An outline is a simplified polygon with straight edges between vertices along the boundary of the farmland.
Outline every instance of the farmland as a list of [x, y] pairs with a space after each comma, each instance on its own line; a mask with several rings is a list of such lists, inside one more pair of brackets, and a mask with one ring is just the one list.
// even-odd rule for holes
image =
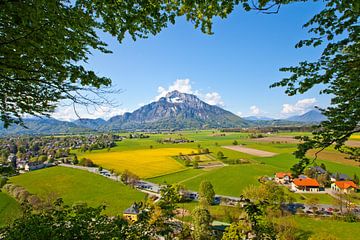
[[[184, 166], [171, 157], [177, 155], [180, 153], [186, 154], [191, 153], [192, 149], [184, 148], [167, 148], [165, 149], [146, 149], [129, 151], [113, 152], [99, 152], [81, 155], [81, 157], [91, 158], [95, 163], [105, 168], [109, 169], [113, 169], [116, 171], [121, 172], [126, 169], [130, 171], [135, 173], [142, 178], [146, 178], [178, 171], [184, 169]], [[140, 167], [145, 166], [147, 167]]]
[[[265, 175], [270, 176], [279, 171], [288, 171], [297, 161], [291, 153], [296, 150], [296, 143], [291, 141], [258, 141], [249, 138], [247, 133], [222, 133], [214, 131], [184, 131], [172, 134], [151, 134], [149, 138], [143, 139], [127, 139], [117, 143], [117, 146], [108, 151], [102, 150], [89, 153], [78, 153], [78, 157], [87, 157], [103, 167], [121, 170], [127, 169], [150, 181], [157, 183], [180, 183], [191, 190], [197, 190], [201, 181], [205, 179], [212, 182], [218, 194], [226, 195], [239, 196], [245, 187], [258, 184], [258, 178]], [[199, 146], [210, 150], [210, 155], [200, 155], [201, 161], [206, 161], [212, 159], [217, 162], [216, 155], [220, 150], [225, 155], [226, 159], [245, 159], [250, 162], [247, 164], [239, 164], [231, 165], [209, 169], [192, 169], [192, 167], [186, 167], [171, 157], [181, 153], [185, 154], [193, 151], [197, 152]], [[334, 161], [337, 155], [331, 148], [326, 152], [335, 153], [334, 158], [327, 154], [322, 154], [317, 162], [318, 164], [325, 163], [328, 170], [347, 174], [351, 176], [355, 173], [360, 176], [360, 168], [354, 166], [355, 162], [349, 162], [343, 159]], [[231, 146], [234, 140], [241, 144], [247, 148], [274, 153], [277, 155], [270, 157], [264, 157], [249, 155], [249, 154], [224, 148], [222, 146]], [[167, 138], [170, 136], [174, 138], [180, 137], [192, 140], [195, 142], [176, 144], [159, 144], [157, 139]], [[276, 138], [292, 139], [293, 136], [304, 134], [305, 133], [281, 133], [272, 135]], [[144, 164], [146, 164], [146, 168], [138, 167]], [[149, 149], [150, 145], [154, 149]]]
[[[224, 134], [216, 131], [184, 131], [171, 134], [150, 134], [149, 138], [139, 139], [126, 139], [116, 142], [116, 146], [110, 149], [106, 149], [83, 152], [79, 150], [72, 150], [80, 159], [84, 157], [90, 159], [99, 166], [121, 172], [127, 169], [148, 181], [160, 184], [167, 183], [178, 183], [190, 190], [197, 191], [202, 180], [206, 180], [211, 182], [216, 193], [220, 195], [240, 196], [245, 188], [251, 185], [259, 185], [258, 179], [263, 176], [273, 176], [276, 171], [289, 171], [290, 167], [298, 161], [291, 153], [296, 149], [296, 141], [275, 141], [275, 139], [292, 139], [292, 135], [298, 135], [302, 133], [273, 134], [274, 141], [254, 139], [249, 138], [247, 133], [228, 133]], [[92, 206], [107, 205], [106, 214], [115, 215], [119, 214], [132, 203], [144, 199], [144, 194], [119, 183], [95, 174], [80, 170], [62, 167], [55, 167], [47, 169], [35, 171], [10, 178], [10, 182], [25, 187], [29, 192], [37, 195], [44, 199], [54, 199], [60, 196], [67, 205], [82, 202]], [[338, 154], [331, 148], [320, 154], [316, 164], [324, 163], [329, 171], [344, 173], [352, 177], [355, 172], [360, 177], [360, 168], [353, 163]], [[10, 219], [8, 214], [19, 216], [20, 212], [19, 204], [14, 200], [4, 193], [0, 193], [0, 226]], [[294, 197], [296, 202], [306, 203], [309, 198], [316, 197], [320, 203], [333, 204], [333, 199], [330, 195], [312, 194], [296, 194], [288, 192]], [[180, 153], [192, 161], [198, 159], [201, 167], [203, 163], [224, 163], [211, 168], [203, 168], [195, 169], [191, 166], [185, 166], [184, 161], [179, 157]], [[267, 157], [251, 155], [249, 151], [245, 152], [224, 148], [223, 146], [240, 147], [273, 153], [277, 155]], [[324, 222], [313, 219], [293, 217], [304, 231], [311, 231], [309, 225]], [[214, 206], [209, 210], [216, 219], [225, 221], [223, 206]], [[159, 139], [168, 138], [184, 138], [192, 141], [184, 143], [160, 143]], [[195, 202], [179, 206], [190, 211], [196, 206]], [[227, 161], [236, 159], [247, 160], [239, 164], [228, 164]], [[359, 225], [340, 223], [347, 229], [352, 229]], [[334, 235], [348, 239], [346, 234], [338, 232]], [[203, 149], [208, 149], [209, 153], [197, 155]], [[335, 225], [338, 221], [328, 220], [328, 225]], [[223, 160], [217, 156], [220, 151], [224, 154]], [[5, 202], [10, 205], [12, 210], [5, 206]], [[238, 146], [233, 144], [236, 139]]]
[[88, 172], [80, 170], [62, 167], [54, 167], [28, 173], [11, 178], [11, 183], [13, 183], [25, 187], [30, 193], [35, 194], [44, 199], [54, 200], [60, 197], [64, 200], [65, 204], [86, 203], [90, 206], [98, 206], [102, 204], [108, 206], [104, 213], [112, 215], [122, 214], [122, 211], [131, 205], [135, 201], [143, 200], [144, 194], [128, 187], [122, 184]]

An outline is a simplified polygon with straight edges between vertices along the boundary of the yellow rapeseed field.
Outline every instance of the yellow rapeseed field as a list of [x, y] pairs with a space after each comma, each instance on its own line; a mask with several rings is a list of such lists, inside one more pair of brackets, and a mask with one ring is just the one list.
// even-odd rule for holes
[[360, 135], [352, 135], [350, 138], [350, 139], [359, 140], [360, 140]]
[[117, 152], [109, 152], [89, 153], [82, 156], [91, 159], [94, 163], [103, 167], [107, 169], [113, 169], [119, 172], [121, 172], [126, 169], [136, 174], [141, 178], [147, 178], [157, 176], [164, 174], [179, 171], [185, 167], [171, 157], [174, 156], [179, 155], [179, 153], [188, 154], [195, 150], [194, 149], [186, 148], [162, 148], [160, 149], [151, 149], [133, 150]]

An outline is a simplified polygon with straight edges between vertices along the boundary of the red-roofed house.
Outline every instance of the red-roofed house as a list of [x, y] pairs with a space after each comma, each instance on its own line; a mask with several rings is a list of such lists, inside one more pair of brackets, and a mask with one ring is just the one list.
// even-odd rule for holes
[[319, 190], [319, 184], [317, 180], [312, 178], [297, 178], [292, 181], [291, 189], [294, 191], [299, 191], [314, 192], [318, 192]]
[[331, 184], [331, 189], [334, 191], [340, 191], [344, 193], [356, 192], [359, 187], [352, 181], [337, 181]]
[[285, 172], [279, 172], [275, 174], [275, 179], [274, 177], [275, 182], [282, 184], [286, 184], [289, 183], [292, 178], [292, 177], [291, 173]]

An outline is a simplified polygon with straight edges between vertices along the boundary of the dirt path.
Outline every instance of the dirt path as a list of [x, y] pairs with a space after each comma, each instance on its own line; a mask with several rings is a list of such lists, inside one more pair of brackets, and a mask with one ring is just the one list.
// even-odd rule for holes
[[178, 184], [188, 181], [192, 179], [196, 178], [205, 174], [205, 172], [203, 173], [201, 173], [192, 177], [179, 181]]
[[224, 146], [222, 147], [228, 149], [245, 153], [251, 155], [262, 157], [271, 157], [277, 155], [277, 153], [269, 152], [255, 149], [241, 146]]

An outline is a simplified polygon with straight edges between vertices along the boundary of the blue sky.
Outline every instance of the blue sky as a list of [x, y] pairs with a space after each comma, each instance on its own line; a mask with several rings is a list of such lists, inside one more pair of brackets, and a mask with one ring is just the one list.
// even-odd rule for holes
[[[115, 100], [117, 107], [109, 108], [105, 106], [101, 109], [90, 109], [86, 111], [81, 107], [77, 107], [78, 111], [82, 117], [94, 118], [99, 117], [107, 118], [125, 111], [132, 111], [145, 104], [149, 103], [169, 90], [176, 89], [195, 94], [209, 103], [219, 105], [226, 109], [242, 116], [256, 115], [280, 118], [302, 113], [316, 105], [323, 107], [329, 105], [329, 97], [318, 94], [319, 88], [314, 89], [305, 94], [290, 97], [285, 94], [283, 88], [270, 89], [269, 85], [288, 75], [279, 71], [279, 67], [295, 65], [302, 60], [315, 60], [320, 54], [321, 48], [311, 48], [295, 49], [294, 46], [298, 40], [310, 37], [302, 25], [321, 9], [321, 3], [297, 3], [282, 7], [279, 14], [270, 15], [253, 12], [246, 12], [239, 8], [234, 11], [227, 19], [215, 19], [213, 29], [215, 35], [206, 35], [182, 18], [178, 18], [176, 25], [171, 25], [156, 36], [135, 41], [128, 38], [121, 44], [107, 34], [101, 34], [104, 41], [108, 43], [113, 54], [94, 53], [90, 58], [88, 68], [93, 69], [99, 75], [110, 77], [113, 81], [114, 88], [123, 89], [122, 93], [109, 97]], [[75, 119], [72, 108], [63, 106], [58, 109], [53, 117], [65, 119]]]

